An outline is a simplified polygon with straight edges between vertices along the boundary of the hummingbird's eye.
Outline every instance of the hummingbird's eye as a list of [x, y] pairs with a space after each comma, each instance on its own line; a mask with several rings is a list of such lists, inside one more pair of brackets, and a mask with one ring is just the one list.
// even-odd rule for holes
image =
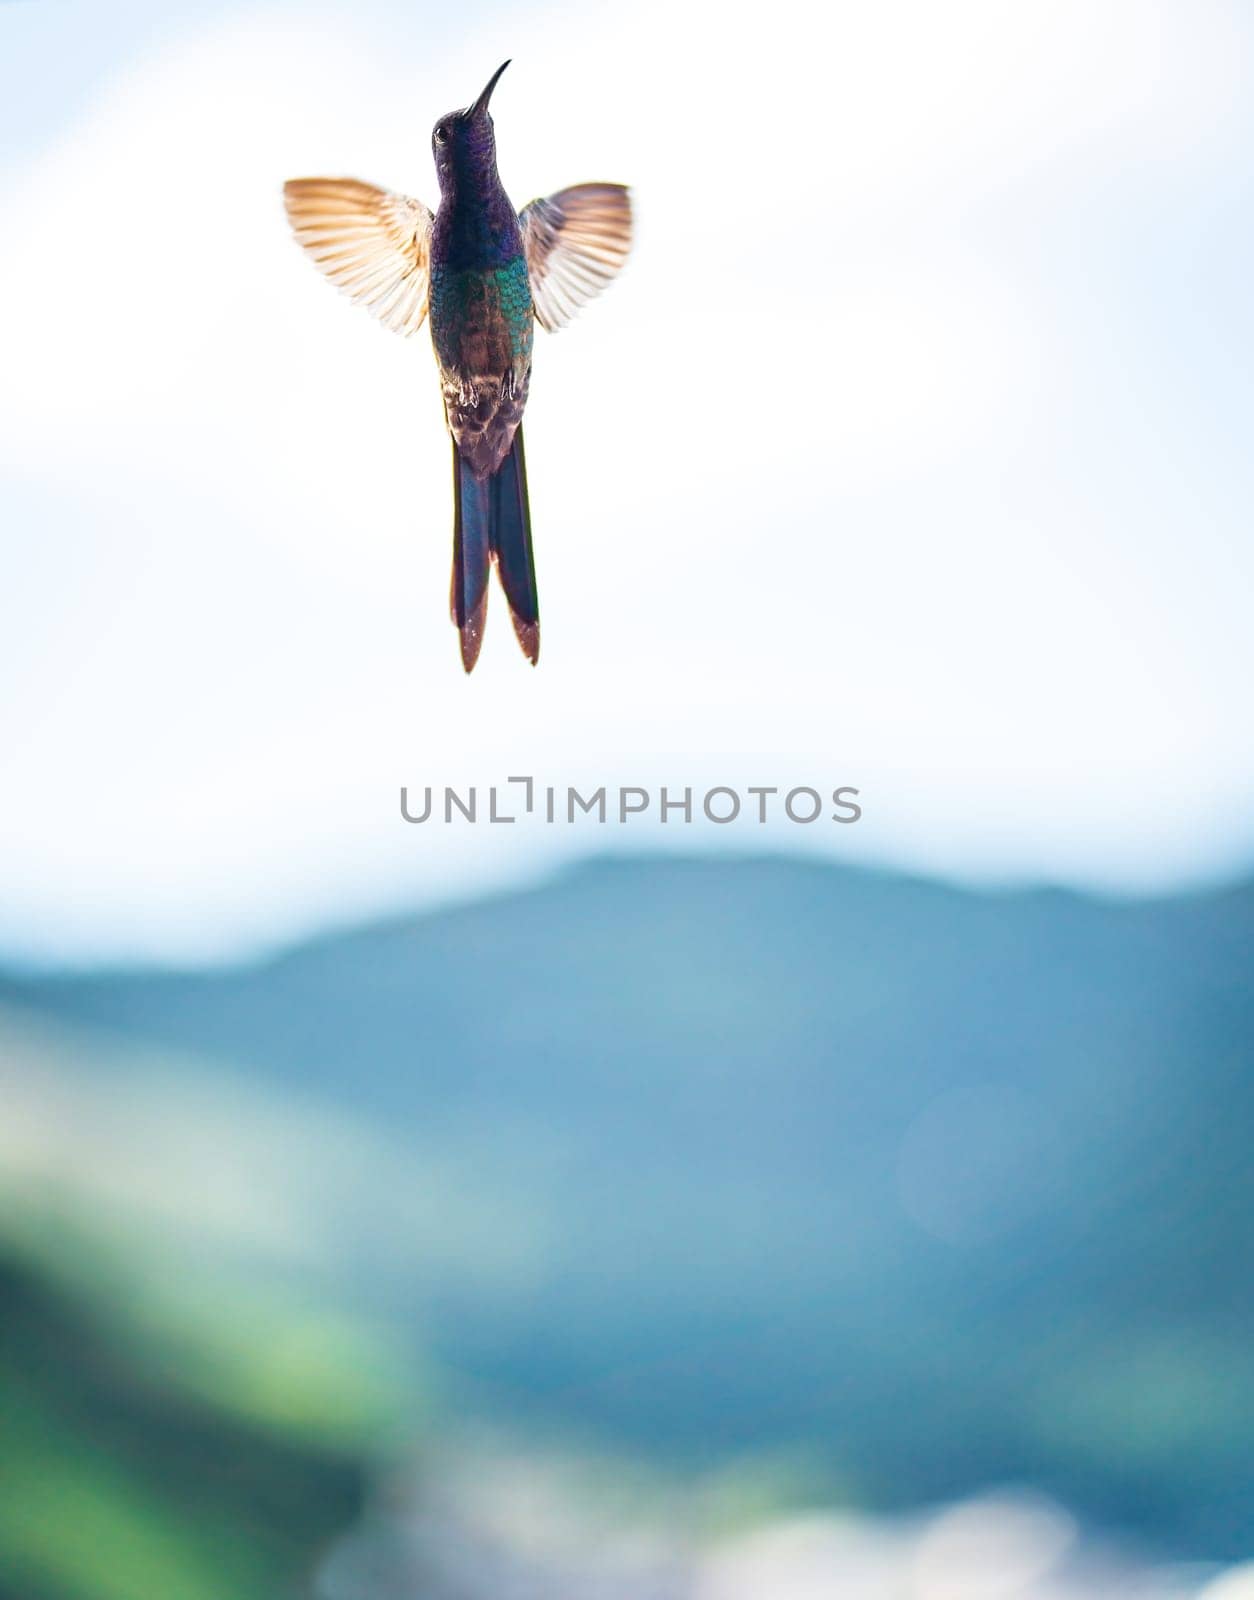
[[434, 131], [434, 140], [437, 145], [443, 145], [447, 139], [447, 128], [443, 125], [438, 125]]

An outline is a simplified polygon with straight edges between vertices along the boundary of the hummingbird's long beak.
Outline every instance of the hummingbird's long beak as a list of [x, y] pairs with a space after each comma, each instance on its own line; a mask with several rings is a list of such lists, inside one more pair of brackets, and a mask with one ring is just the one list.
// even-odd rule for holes
[[465, 114], [469, 120], [473, 120], [486, 111], [493, 91], [502, 74], [511, 63], [508, 59], [497, 69], [476, 101]]

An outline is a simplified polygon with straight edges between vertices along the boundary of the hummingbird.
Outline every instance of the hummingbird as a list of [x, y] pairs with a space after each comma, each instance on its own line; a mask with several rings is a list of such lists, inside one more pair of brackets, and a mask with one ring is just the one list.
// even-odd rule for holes
[[412, 336], [428, 317], [453, 453], [454, 520], [451, 616], [459, 632], [462, 667], [471, 673], [483, 642], [490, 567], [495, 564], [521, 650], [534, 666], [539, 655], [539, 614], [521, 421], [530, 386], [534, 324], [555, 332], [614, 277], [628, 257], [632, 236], [631, 192], [622, 184], [583, 183], [537, 199], [515, 212], [498, 176], [494, 128], [488, 105], [507, 60], [470, 106], [439, 118], [431, 137], [441, 199], [434, 215], [421, 201], [351, 178], [297, 178], [284, 184], [285, 208], [296, 238], [323, 274], [395, 332]]

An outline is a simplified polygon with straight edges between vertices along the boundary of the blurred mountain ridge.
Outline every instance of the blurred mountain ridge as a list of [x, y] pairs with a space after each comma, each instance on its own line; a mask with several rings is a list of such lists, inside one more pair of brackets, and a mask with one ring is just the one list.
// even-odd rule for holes
[[[328, 934], [254, 966], [196, 973], [98, 972], [7, 979], [0, 999], [131, 1046], [188, 1053], [223, 1064], [257, 1089], [320, 1106], [397, 1151], [339, 1248], [341, 1281], [415, 1325], [469, 1397], [527, 1420], [569, 1424], [694, 1461], [776, 1445], [816, 1450], [860, 1498], [890, 1507], [941, 1499], [1010, 1477], [1034, 1483], [1088, 1514], [1207, 1558], [1254, 1549], [1254, 1169], [1247, 1156], [1254, 1111], [1254, 884], [1160, 900], [1109, 902], [1051, 890], [982, 892], [801, 860], [592, 861], [535, 888], [452, 909]], [[389, 1207], [425, 1226], [417, 1245], [397, 1246]]]

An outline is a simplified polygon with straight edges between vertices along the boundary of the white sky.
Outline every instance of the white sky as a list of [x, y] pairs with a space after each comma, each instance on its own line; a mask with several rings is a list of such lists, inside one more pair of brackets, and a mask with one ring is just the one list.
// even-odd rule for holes
[[[665, 842], [698, 849], [787, 844], [956, 875], [1152, 888], [1236, 868], [1254, 856], [1252, 356], [1254, 13], [1212, 0], [991, 0], [810, 6], [461, 7], [436, 32], [416, 6], [200, 7], [173, 21], [131, 4], [114, 23], [70, 3], [1, 6], [0, 295], [0, 944], [16, 952], [210, 954], [319, 920], [478, 889], [573, 851]], [[619, 283], [559, 336], [538, 335], [527, 442], [545, 641], [536, 673], [518, 655], [498, 594], [480, 669], [465, 682], [447, 612], [451, 478], [428, 339], [390, 336], [321, 281], [288, 239], [277, 192], [285, 175], [346, 172], [436, 199], [428, 130], [513, 55], [494, 101], [503, 177], [516, 202], [588, 177], [630, 181], [638, 191], [639, 248]], [[412, 829], [398, 821], [399, 784], [490, 782], [522, 770], [550, 782], [857, 784], [866, 812], [857, 828], [816, 830]]]

